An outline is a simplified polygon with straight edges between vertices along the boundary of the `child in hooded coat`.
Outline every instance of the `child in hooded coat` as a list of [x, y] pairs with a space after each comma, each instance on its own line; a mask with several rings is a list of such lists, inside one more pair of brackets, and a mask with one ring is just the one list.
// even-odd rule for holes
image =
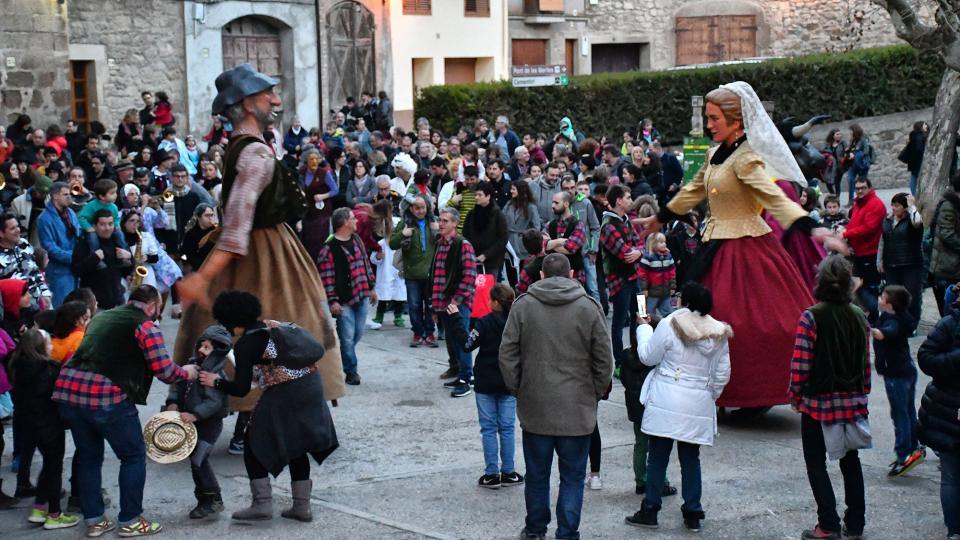
[[[194, 480], [197, 505], [189, 514], [190, 519], [198, 519], [222, 511], [224, 507], [220, 487], [210, 463], [209, 456], [223, 428], [223, 419], [227, 413], [227, 394], [215, 388], [201, 385], [198, 381], [181, 381], [171, 386], [166, 402], [168, 411], [180, 411], [182, 421], [194, 424], [197, 430], [198, 442], [190, 457], [191, 470]], [[195, 348], [195, 353], [188, 363], [199, 365], [201, 370], [227, 378], [224, 369], [227, 355], [231, 349], [233, 341], [230, 332], [221, 325], [211, 325], [203, 332]]]

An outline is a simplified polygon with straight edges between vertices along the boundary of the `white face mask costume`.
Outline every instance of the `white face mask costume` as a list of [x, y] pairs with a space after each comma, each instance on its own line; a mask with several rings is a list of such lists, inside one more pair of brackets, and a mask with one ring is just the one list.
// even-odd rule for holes
[[740, 96], [744, 131], [747, 135], [751, 148], [764, 159], [766, 173], [773, 178], [792, 180], [805, 188], [808, 184], [793, 155], [783, 138], [765, 110], [760, 100], [752, 87], [742, 80], [719, 86]]

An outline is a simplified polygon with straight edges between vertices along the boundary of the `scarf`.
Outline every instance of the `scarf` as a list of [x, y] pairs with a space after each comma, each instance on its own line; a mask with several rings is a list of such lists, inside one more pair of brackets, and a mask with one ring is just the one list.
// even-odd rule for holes
[[66, 207], [57, 211], [58, 215], [64, 224], [67, 232], [67, 237], [73, 238], [77, 236], [75, 228], [70, 218], [69, 211], [69, 207]]

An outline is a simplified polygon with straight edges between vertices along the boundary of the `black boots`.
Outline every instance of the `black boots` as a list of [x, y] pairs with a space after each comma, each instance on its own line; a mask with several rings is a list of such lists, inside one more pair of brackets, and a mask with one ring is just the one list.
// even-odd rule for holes
[[200, 519], [217, 513], [223, 511], [224, 507], [221, 495], [219, 491], [206, 493], [195, 492], [197, 499], [197, 506], [190, 511], [189, 516], [192, 519]]

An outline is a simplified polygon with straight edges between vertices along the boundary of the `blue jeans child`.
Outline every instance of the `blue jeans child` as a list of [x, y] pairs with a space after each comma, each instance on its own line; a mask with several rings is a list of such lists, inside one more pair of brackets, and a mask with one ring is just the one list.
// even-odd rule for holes
[[674, 311], [671, 296], [656, 297], [652, 296], [647, 296], [646, 301], [647, 314], [652, 317], [655, 313], [659, 312], [661, 318], [667, 317], [669, 315]]
[[487, 394], [476, 392], [476, 401], [481, 431], [485, 465], [485, 475], [505, 474], [515, 472], [515, 434], [516, 400], [515, 396], [505, 395]]
[[918, 448], [917, 419], [915, 400], [915, 393], [917, 377], [916, 367], [911, 366], [912, 375], [905, 377], [883, 377], [886, 391], [890, 406], [890, 413], [894, 424], [895, 436], [895, 451], [898, 462], [902, 463]]

